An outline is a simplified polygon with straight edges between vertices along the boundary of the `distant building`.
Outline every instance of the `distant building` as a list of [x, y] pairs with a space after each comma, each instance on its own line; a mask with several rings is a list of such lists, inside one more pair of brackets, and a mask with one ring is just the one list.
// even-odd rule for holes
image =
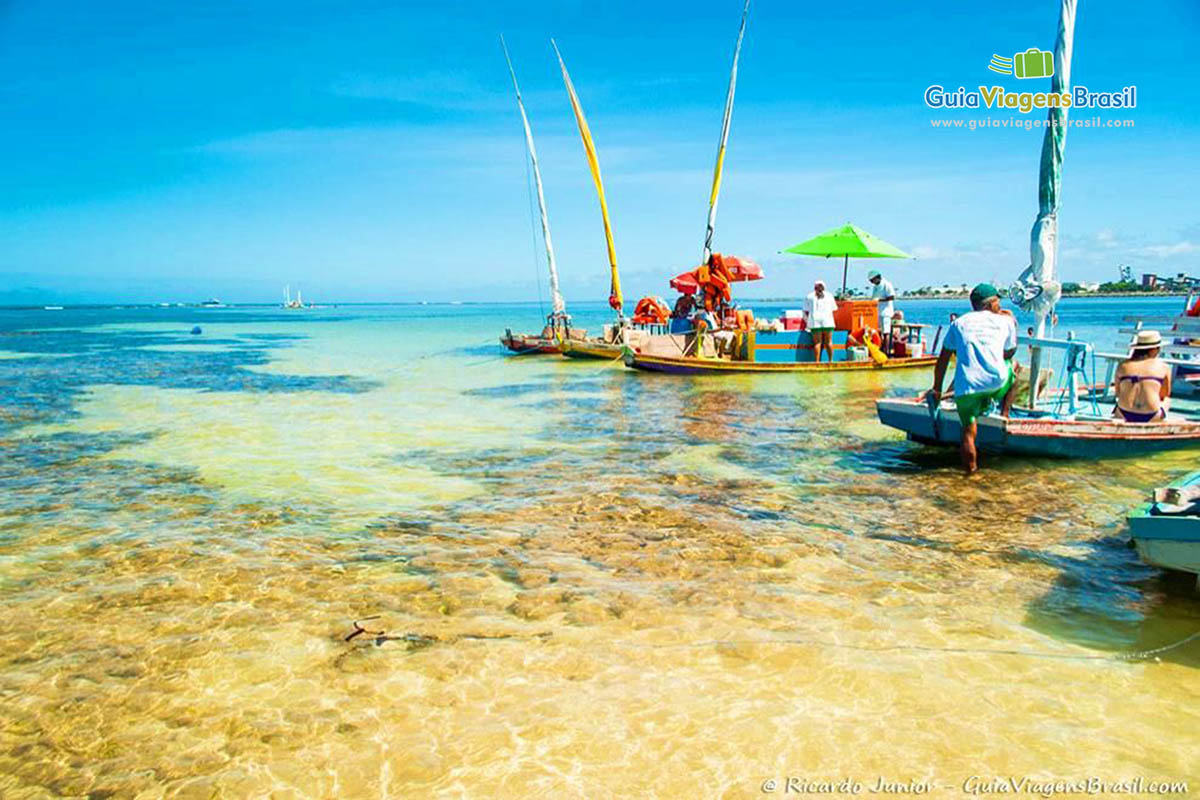
[[1173, 277], [1162, 276], [1152, 273], [1143, 273], [1141, 284], [1144, 288], [1178, 292], [1183, 291], [1188, 291], [1200, 288], [1200, 278], [1190, 276], [1185, 273], [1178, 273]]

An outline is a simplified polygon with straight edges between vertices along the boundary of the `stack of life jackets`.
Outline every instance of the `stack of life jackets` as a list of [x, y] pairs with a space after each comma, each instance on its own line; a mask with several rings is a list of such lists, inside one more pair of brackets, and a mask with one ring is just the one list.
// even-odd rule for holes
[[670, 316], [670, 309], [661, 297], [645, 296], [637, 303], [632, 320], [634, 324], [665, 324]]
[[696, 272], [696, 279], [704, 298], [704, 308], [708, 311], [716, 311], [720, 305], [729, 303], [731, 299], [731, 289], [732, 277], [729, 272], [720, 253], [712, 253], [708, 264], [699, 266]]

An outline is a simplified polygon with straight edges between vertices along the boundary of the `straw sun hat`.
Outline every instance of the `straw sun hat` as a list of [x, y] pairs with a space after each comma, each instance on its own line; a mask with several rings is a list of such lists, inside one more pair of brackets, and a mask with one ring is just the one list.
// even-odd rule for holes
[[1130, 350], [1143, 350], [1161, 347], [1162, 342], [1162, 338], [1159, 332], [1155, 330], [1143, 330], [1137, 332], [1130, 344]]

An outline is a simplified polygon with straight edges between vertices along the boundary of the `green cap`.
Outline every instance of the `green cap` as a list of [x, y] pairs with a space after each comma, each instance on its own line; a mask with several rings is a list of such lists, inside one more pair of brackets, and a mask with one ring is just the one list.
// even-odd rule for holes
[[980, 283], [974, 287], [970, 294], [970, 301], [974, 307], [993, 297], [999, 297], [999, 292], [994, 286], [988, 283]]

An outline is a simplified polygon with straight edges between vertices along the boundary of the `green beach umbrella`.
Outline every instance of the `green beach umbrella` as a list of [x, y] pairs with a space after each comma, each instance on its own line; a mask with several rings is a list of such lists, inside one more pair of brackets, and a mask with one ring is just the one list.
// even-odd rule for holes
[[846, 292], [849, 257], [862, 258], [911, 258], [913, 257], [887, 242], [852, 224], [848, 223], [838, 228], [832, 229], [783, 251], [789, 253], [822, 257], [844, 257], [844, 265], [842, 295]]

